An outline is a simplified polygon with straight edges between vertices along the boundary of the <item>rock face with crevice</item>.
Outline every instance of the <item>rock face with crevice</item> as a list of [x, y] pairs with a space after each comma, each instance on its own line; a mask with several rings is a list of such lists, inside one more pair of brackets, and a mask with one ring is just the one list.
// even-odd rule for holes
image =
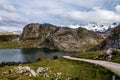
[[97, 50], [100, 49], [106, 49], [104, 50], [111, 48], [120, 49], [120, 25], [119, 25], [112, 30], [112, 34], [98, 45], [95, 47], [93, 48]]
[[77, 52], [81, 51], [80, 48], [80, 47], [92, 44], [97, 44], [102, 41], [103, 38], [95, 33], [93, 32], [80, 27], [75, 29], [70, 28], [66, 27], [59, 27], [55, 25], [49, 24], [44, 24], [33, 23], [26, 25], [24, 28], [21, 38], [22, 41], [31, 40], [35, 40], [38, 42], [34, 43], [33, 43], [36, 47], [41, 48], [55, 49], [65, 51], [73, 52]]

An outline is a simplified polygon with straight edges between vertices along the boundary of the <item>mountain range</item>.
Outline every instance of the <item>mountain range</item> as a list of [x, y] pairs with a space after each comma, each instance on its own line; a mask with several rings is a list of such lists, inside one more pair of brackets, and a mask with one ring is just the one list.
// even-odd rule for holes
[[[94, 22], [90, 22], [92, 23], [86, 24], [82, 25], [84, 24], [76, 25], [67, 25], [67, 27], [74, 28], [80, 28], [78, 27], [86, 28], [88, 30], [93, 31], [99, 33], [108, 33], [106, 34], [111, 33], [111, 30], [118, 25], [119, 25], [119, 23], [105, 24], [99, 24]], [[22, 32], [22, 30], [17, 30], [11, 31], [7, 30], [3, 32], [13, 32], [15, 34], [21, 34]], [[65, 27], [63, 25], [60, 27]], [[47, 24], [47, 23], [46, 22], [46, 24]]]
[[[96, 47], [100, 49], [102, 48], [103, 49], [112, 47], [115, 48], [119, 48], [120, 39], [119, 30], [120, 32], [120, 28], [119, 24], [116, 28], [112, 27], [118, 24], [113, 23], [111, 28], [110, 26], [105, 32], [101, 32], [97, 31], [97, 32], [83, 28], [84, 27], [73, 28], [67, 27], [63, 27], [51, 24], [46, 23], [42, 24], [36, 23], [29, 23], [31, 24], [27, 24], [23, 29], [23, 32], [19, 34], [21, 34], [21, 35], [14, 38], [15, 37], [10, 37], [10, 41], [17, 41], [17, 39], [19, 43], [24, 43], [22, 44], [29, 43], [31, 44], [33, 48], [43, 48], [54, 49], [63, 51], [74, 52], [79, 52], [83, 49], [82, 48], [86, 47], [90, 45], [94, 45]], [[4, 36], [5, 35], [1, 36], [1, 40], [4, 41], [3, 38]], [[18, 33], [19, 33], [19, 31], [15, 31]], [[108, 37], [106, 37], [102, 36], [104, 35]], [[4, 38], [5, 40], [9, 40], [5, 38]], [[17, 38], [19, 37], [19, 39]], [[28, 45], [27, 47], [29, 47]]]
[[110, 30], [118, 25], [120, 24], [118, 23], [107, 24], [103, 24], [92, 22], [91, 23], [82, 25], [69, 25], [69, 27], [74, 28], [82, 27], [95, 32], [100, 32], [101, 33], [108, 32], [109, 30], [112, 31]]

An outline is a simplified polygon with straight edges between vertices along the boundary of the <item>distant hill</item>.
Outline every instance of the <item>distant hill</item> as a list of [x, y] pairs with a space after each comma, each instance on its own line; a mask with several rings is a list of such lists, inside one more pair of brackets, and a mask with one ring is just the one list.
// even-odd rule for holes
[[18, 41], [20, 36], [21, 35], [8, 34], [10, 35], [7, 34], [5, 35], [0, 35], [0, 42], [13, 41]]
[[21, 35], [22, 31], [7, 31], [5, 32], [0, 32], [0, 35]]
[[0, 35], [13, 35], [15, 33], [11, 32], [0, 32]]
[[49, 24], [46, 23], [46, 24], [31, 23], [31, 24], [26, 25], [23, 30], [23, 32], [20, 39], [23, 41], [31, 40], [36, 41], [38, 42], [34, 43], [33, 43], [36, 47], [41, 48], [57, 49], [60, 50], [72, 52], [76, 52], [81, 51], [80, 48], [80, 47], [93, 44], [94, 45], [100, 43], [103, 39], [104, 38], [92, 31], [90, 31], [84, 28], [79, 27], [79, 28], [74, 29], [66, 27], [60, 27], [55, 25]]

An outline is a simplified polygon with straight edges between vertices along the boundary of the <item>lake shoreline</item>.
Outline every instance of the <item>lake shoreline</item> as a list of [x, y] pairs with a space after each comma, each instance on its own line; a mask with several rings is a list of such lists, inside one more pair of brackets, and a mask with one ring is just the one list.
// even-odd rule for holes
[[26, 49], [0, 49], [0, 60], [1, 64], [3, 62], [35, 62], [41, 59], [51, 59], [55, 56], [60, 57], [65, 56], [69, 56], [74, 54], [76, 53], [70, 53], [57, 50], [52, 50], [44, 48], [26, 48], [28, 49], [24, 48]]

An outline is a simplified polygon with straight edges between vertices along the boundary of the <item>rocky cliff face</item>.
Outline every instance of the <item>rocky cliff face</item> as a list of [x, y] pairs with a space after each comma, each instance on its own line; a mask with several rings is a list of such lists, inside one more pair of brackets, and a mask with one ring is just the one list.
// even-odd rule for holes
[[116, 48], [120, 48], [120, 25], [118, 26], [117, 27], [113, 29], [112, 34], [107, 40], [106, 38], [105, 47], [106, 48], [110, 48], [108, 47]]
[[102, 42], [101, 41], [101, 45], [100, 43], [96, 48], [97, 49], [107, 49], [111, 48], [120, 49], [120, 25], [119, 25], [113, 29], [112, 32], [111, 36], [110, 36]]
[[58, 27], [54, 25], [48, 24], [44, 24], [33, 23], [26, 25], [24, 28], [21, 38], [21, 40], [25, 41], [28, 40], [37, 40], [37, 43], [33, 43], [37, 46], [35, 47], [42, 48], [57, 49], [59, 50], [72, 52], [76, 52], [80, 51], [80, 47], [92, 44], [98, 44], [103, 38], [100, 36], [99, 36], [95, 33], [91, 31], [87, 30], [83, 28], [78, 28], [74, 29], [66, 27]]

